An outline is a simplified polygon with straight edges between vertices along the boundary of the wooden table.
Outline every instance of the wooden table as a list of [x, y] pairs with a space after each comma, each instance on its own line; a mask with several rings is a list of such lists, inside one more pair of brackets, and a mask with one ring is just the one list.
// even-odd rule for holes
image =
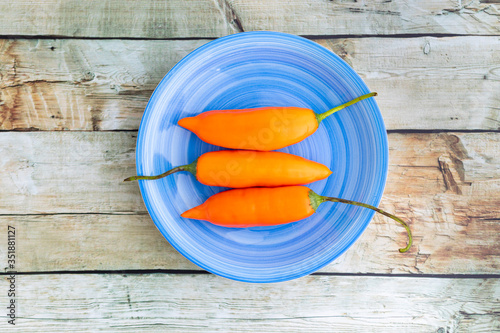
[[[60, 0], [18, 1], [1, 0], [0, 5], [0, 185], [1, 257], [5, 267], [0, 285], [0, 331], [41, 332], [83, 331], [260, 332], [500, 332], [500, 8], [497, 1], [418, 1], [234, 0], [150, 1], [120, 0], [92, 1]], [[407, 242], [405, 230], [384, 217], [376, 216], [362, 237], [340, 258], [317, 273], [292, 281], [273, 284], [244, 284], [206, 273], [175, 251], [156, 229], [144, 206], [137, 184], [122, 184], [121, 179], [135, 173], [135, 146], [138, 126], [150, 94], [167, 71], [190, 51], [220, 36], [251, 30], [271, 30], [303, 35], [337, 53], [358, 72], [372, 90], [379, 93], [377, 99], [388, 130], [390, 157], [388, 184], [380, 207], [408, 220], [414, 233], [414, 245], [409, 253], [401, 254], [396, 250]], [[8, 268], [8, 227], [15, 228], [15, 264]], [[10, 299], [15, 300], [15, 326], [8, 323]], [[7, 296], [14, 270], [15, 297]]]

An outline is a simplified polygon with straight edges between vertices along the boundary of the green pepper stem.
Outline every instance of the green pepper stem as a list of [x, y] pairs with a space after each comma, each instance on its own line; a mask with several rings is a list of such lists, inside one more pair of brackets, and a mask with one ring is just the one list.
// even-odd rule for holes
[[140, 180], [155, 180], [160, 179], [177, 172], [184, 171], [188, 171], [192, 173], [192, 174], [196, 176], [196, 174], [197, 160], [192, 163], [187, 165], [181, 166], [176, 167], [170, 170], [159, 175], [153, 176], [134, 176], [124, 179], [124, 182]]
[[364, 207], [373, 210], [394, 220], [400, 223], [406, 230], [408, 234], [408, 245], [404, 248], [399, 248], [399, 252], [403, 253], [409, 250], [412, 244], [412, 234], [410, 229], [408, 225], [404, 221], [397, 217], [383, 210], [373, 206], [367, 204], [354, 201], [337, 198], [333, 197], [329, 197], [321, 196], [324, 202], [325, 201], [338, 202], [348, 204]]
[[316, 119], [317, 117], [318, 125], [323, 120], [329, 116], [336, 112], [352, 105], [362, 100], [372, 97], [377, 96], [377, 92], [373, 92], [366, 94], [356, 98], [346, 103], [331, 109], [323, 113], [316, 114]]

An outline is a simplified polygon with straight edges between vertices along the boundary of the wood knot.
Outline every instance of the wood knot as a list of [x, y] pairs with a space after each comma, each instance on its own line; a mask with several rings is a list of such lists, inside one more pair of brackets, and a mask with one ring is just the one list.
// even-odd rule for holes
[[81, 81], [82, 82], [88, 82], [94, 80], [95, 76], [94, 72], [88, 71], [84, 73], [82, 78]]
[[431, 49], [429, 41], [426, 41], [426, 43], [423, 48], [423, 52], [426, 56], [427, 55], [430, 53]]

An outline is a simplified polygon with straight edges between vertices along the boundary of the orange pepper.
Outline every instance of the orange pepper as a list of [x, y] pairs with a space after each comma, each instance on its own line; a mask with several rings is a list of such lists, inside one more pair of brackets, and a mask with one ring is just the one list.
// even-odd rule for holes
[[407, 224], [399, 218], [376, 207], [366, 204], [354, 201], [331, 197], [321, 196], [304, 186], [284, 186], [286, 187], [236, 189], [218, 193], [207, 199], [204, 203], [185, 212], [181, 216], [186, 218], [204, 220], [220, 226], [238, 228], [278, 225], [302, 220], [312, 215], [322, 203], [327, 201], [344, 203], [368, 208], [393, 219], [403, 225], [407, 231], [409, 239], [408, 244], [405, 248], [400, 249], [400, 252], [406, 252], [411, 247], [412, 241], [411, 231]]
[[279, 152], [270, 152], [239, 150], [224, 150], [205, 153], [192, 163], [187, 165], [177, 167], [158, 176], [139, 176], [129, 177], [124, 181], [158, 179], [180, 171], [189, 171], [202, 183], [206, 185], [236, 188], [263, 186], [303, 185], [326, 178], [332, 173], [325, 165], [295, 155]]
[[178, 121], [179, 125], [193, 132], [202, 140], [211, 144], [227, 148], [268, 151], [282, 148], [299, 142], [311, 135], [316, 131], [321, 121], [332, 114], [364, 99], [378, 95], [375, 93], [369, 93], [321, 114], [316, 113], [310, 109], [295, 107], [266, 107], [250, 109], [226, 110], [216, 110], [204, 112], [196, 116], [183, 118]]

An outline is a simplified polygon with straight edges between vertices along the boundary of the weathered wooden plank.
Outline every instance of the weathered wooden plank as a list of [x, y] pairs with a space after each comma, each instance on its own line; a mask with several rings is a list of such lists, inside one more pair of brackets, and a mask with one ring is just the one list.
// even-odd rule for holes
[[0, 41], [0, 129], [79, 130], [90, 130], [137, 129], [149, 97], [160, 80], [179, 60], [194, 49], [206, 43], [208, 40], [172, 41], [90, 40], [4, 40]]
[[[186, 259], [167, 242], [156, 228], [148, 215], [51, 215], [0, 217], [1, 224], [15, 227], [17, 231], [18, 272], [68, 271], [91, 270], [133, 270], [156, 269], [179, 270], [199, 270], [201, 269]], [[346, 253], [319, 272], [340, 273], [449, 274], [497, 274], [500, 266], [500, 251], [497, 245], [500, 240], [500, 224], [499, 220], [472, 219], [465, 225], [458, 223], [448, 223], [444, 226], [435, 221], [412, 224], [416, 247], [407, 254], [398, 254], [397, 248], [404, 245], [405, 235], [389, 221], [376, 218], [362, 236]], [[0, 254], [6, 257], [8, 243], [0, 244]]]
[[377, 35], [400, 34], [469, 34], [498, 35], [500, 31], [497, 4], [490, 1], [478, 1], [465, 3], [445, 0], [411, 2], [389, 1], [347, 1], [294, 0], [285, 2], [264, 0], [254, 1], [235, 0], [157, 1], [110, 0], [101, 1], [50, 0], [42, 1], [20, 1], [0, 3], [0, 30], [3, 35], [22, 35], [29, 36], [38, 35], [84, 37], [170, 38], [175, 37], [219, 37], [233, 32], [259, 30], [272, 30], [304, 35]]
[[[157, 84], [170, 68], [192, 50], [204, 44], [208, 40], [161, 41], [108, 40], [0, 40], [0, 129], [85, 130], [137, 129], [148, 99]], [[500, 53], [500, 39], [496, 37], [475, 37], [429, 38], [402, 39], [386, 38], [334, 39], [316, 41], [341, 56], [356, 70], [372, 90], [379, 92], [377, 99], [388, 129], [409, 129], [496, 130], [500, 129]]]
[[379, 93], [377, 101], [388, 129], [469, 129], [500, 130], [500, 124], [500, 42], [500, 38], [465, 37], [453, 38], [431, 38], [389, 39], [371, 39], [316, 40], [321, 44], [340, 56], [358, 73], [372, 90]]
[[[8, 176], [0, 178], [0, 186], [3, 190], [0, 214], [89, 213], [145, 212], [137, 185], [133, 183], [122, 183], [123, 178], [135, 172], [135, 132], [1, 132], [0, 137], [0, 154], [4, 157], [0, 165]], [[456, 194], [460, 200], [467, 198], [478, 201], [479, 206], [477, 214], [471, 217], [492, 217], [493, 211], [481, 211], [482, 204], [495, 204], [496, 197], [483, 194], [494, 194], [499, 187], [498, 156], [500, 137], [499, 133], [399, 134], [394, 133], [389, 135], [391, 155], [389, 177], [386, 192], [386, 198], [395, 195], [416, 197], [431, 194], [437, 201], [442, 195], [444, 200], [452, 200]], [[411, 181], [418, 177], [419, 182]]]
[[261, 0], [249, 2], [244, 0], [228, 0], [242, 26], [245, 31], [258, 30], [272, 30], [304, 35], [379, 35], [402, 34], [479, 34], [496, 35], [500, 32], [499, 13], [496, 4], [486, 3], [482, 1], [463, 3], [459, 1], [448, 1], [444, 0], [411, 2], [391, 1], [321, 1], [311, 0], [305, 1], [295, 0], [286, 2]]
[[[92, 214], [68, 215], [6, 216], [0, 218], [0, 225], [14, 227], [16, 231], [17, 255], [17, 272], [49, 271], [118, 270], [164, 269], [179, 270], [201, 270], [177, 252], [160, 233], [147, 213], [139, 215], [96, 215]], [[0, 245], [0, 254], [7, 256], [7, 243]]]
[[12, 35], [23, 36], [100, 37], [160, 38], [185, 37], [208, 37], [221, 36], [235, 32], [234, 28], [229, 23], [216, 2], [212, 0], [194, 0], [186, 1], [180, 0], [158, 1], [151, 0], [147, 1], [122, 0], [90, 1], [62, 0], [50, 0], [34, 1], [27, 0], [11, 2], [3, 0], [0, 4], [0, 34], [4, 36]]
[[0, 167], [6, 174], [0, 181], [2, 200], [0, 207], [0, 214], [39, 214], [72, 212], [81, 213], [115, 213], [144, 212], [145, 210], [137, 184], [123, 183], [124, 175], [135, 173], [135, 150], [136, 132], [32, 132], [28, 133], [0, 132], [0, 155], [4, 157], [0, 162]]
[[[2, 197], [1, 214], [16, 214], [67, 213], [63, 215], [20, 216], [1, 216], [1, 225], [11, 224], [19, 230], [19, 271], [102, 270], [139, 269], [198, 269], [173, 249], [162, 237], [145, 211], [137, 185], [120, 182], [124, 177], [134, 173], [134, 134], [121, 132], [42, 132], [20, 133], [0, 133], [0, 154], [5, 157], [1, 165], [7, 176], [0, 178]], [[410, 223], [414, 234], [414, 246], [409, 253], [402, 255], [396, 251], [407, 242], [404, 230], [392, 221], [378, 215], [355, 245], [336, 261], [324, 268], [324, 272], [377, 273], [473, 274], [497, 274], [500, 268], [500, 215], [498, 211], [500, 187], [500, 133], [389, 134], [390, 152], [389, 176], [381, 207], [402, 217]], [[73, 214], [78, 213], [103, 213], [118, 214], [126, 212], [132, 215]], [[6, 244], [0, 242], [0, 258], [6, 251]]]
[[[180, 275], [158, 274], [130, 275], [112, 274], [73, 275], [16, 275], [17, 305], [15, 328], [23, 332], [128, 331], [223, 332], [302, 332], [306, 331], [323, 332], [489, 332], [500, 330], [500, 321], [498, 315], [500, 308], [500, 279], [397, 278], [350, 276], [310, 276], [292, 281], [268, 285], [260, 284], [243, 284], [211, 275]], [[0, 324], [2, 330], [13, 329], [4, 316]], [[0, 284], [1, 290], [8, 290], [8, 278], [2, 278]], [[7, 292], [0, 294], [0, 304], [8, 304]]]

